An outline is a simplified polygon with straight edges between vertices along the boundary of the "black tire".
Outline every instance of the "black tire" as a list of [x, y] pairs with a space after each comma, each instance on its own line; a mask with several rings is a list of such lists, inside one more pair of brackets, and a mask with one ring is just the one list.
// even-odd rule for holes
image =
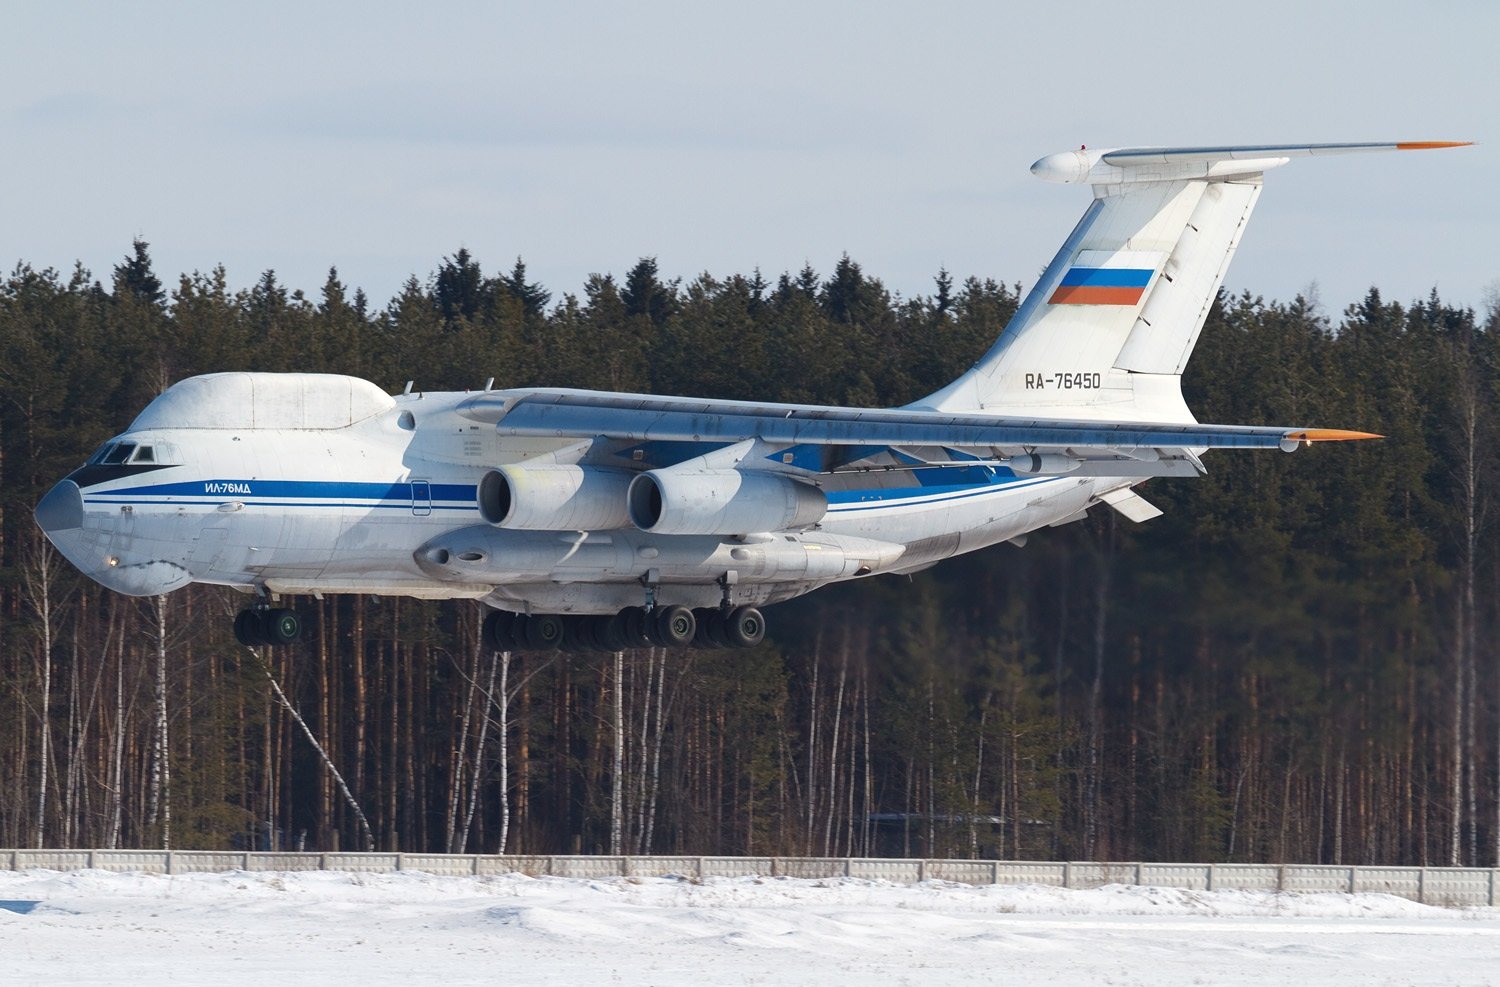
[[534, 614], [524, 617], [524, 628], [516, 632], [518, 638], [522, 640], [526, 648], [535, 651], [549, 651], [559, 649], [564, 644], [564, 626], [560, 616], [547, 614]]
[[249, 647], [258, 647], [265, 643], [262, 637], [259, 616], [256, 611], [247, 609], [239, 612], [234, 621], [234, 631], [236, 639], [240, 644]]
[[715, 648], [727, 649], [733, 647], [728, 632], [728, 612], [716, 609], [712, 614], [708, 631], [709, 639]]
[[697, 626], [692, 645], [699, 649], [715, 649], [723, 646], [714, 641], [711, 634], [711, 624], [717, 611], [710, 609], [704, 608], [693, 610]]
[[651, 628], [654, 632], [653, 642], [665, 647], [681, 647], [689, 645], [693, 641], [697, 625], [692, 610], [682, 606], [659, 607], [654, 614]]
[[599, 650], [594, 635], [590, 617], [586, 616], [569, 615], [562, 618], [564, 632], [561, 647], [564, 651], [581, 652]]
[[766, 623], [759, 610], [752, 607], [739, 607], [729, 613], [725, 621], [724, 632], [728, 645], [737, 648], [748, 648], [756, 646], [764, 639], [766, 632]]
[[302, 624], [298, 615], [294, 610], [283, 608], [275, 608], [261, 613], [259, 621], [263, 638], [266, 643], [275, 646], [288, 645], [296, 642], [301, 636]]
[[504, 610], [491, 610], [484, 618], [482, 635], [485, 645], [495, 651], [511, 651], [517, 649], [518, 643], [513, 631], [517, 615]]
[[621, 610], [617, 616], [623, 631], [627, 649], [645, 647], [655, 643], [648, 633], [649, 620], [643, 607], [628, 607]]
[[627, 636], [627, 621], [623, 614], [595, 617], [595, 638], [603, 650], [610, 652], [621, 651], [631, 646]]

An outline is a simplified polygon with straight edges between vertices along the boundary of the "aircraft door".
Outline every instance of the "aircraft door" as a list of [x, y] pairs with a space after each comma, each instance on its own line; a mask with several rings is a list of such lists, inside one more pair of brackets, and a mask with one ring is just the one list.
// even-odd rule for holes
[[425, 480], [414, 480], [410, 482], [411, 492], [412, 515], [422, 517], [429, 516], [432, 512], [430, 482]]

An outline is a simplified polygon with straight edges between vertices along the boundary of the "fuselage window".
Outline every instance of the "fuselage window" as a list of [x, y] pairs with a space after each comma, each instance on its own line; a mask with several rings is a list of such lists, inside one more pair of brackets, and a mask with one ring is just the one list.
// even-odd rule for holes
[[103, 465], [116, 465], [125, 463], [136, 448], [136, 444], [132, 442], [122, 442], [117, 445], [102, 460]]

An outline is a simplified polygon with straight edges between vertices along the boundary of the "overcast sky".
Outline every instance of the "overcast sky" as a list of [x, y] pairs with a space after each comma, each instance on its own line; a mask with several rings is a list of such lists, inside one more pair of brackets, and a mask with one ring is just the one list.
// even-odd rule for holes
[[489, 274], [521, 257], [555, 297], [579, 291], [590, 272], [624, 274], [640, 256], [655, 256], [666, 277], [831, 268], [844, 252], [903, 296], [930, 294], [937, 270], [1031, 284], [1089, 202], [1086, 188], [1042, 184], [1027, 172], [1032, 160], [1059, 149], [1126, 145], [1452, 139], [1480, 140], [1474, 149], [1296, 161], [1272, 174], [1226, 285], [1284, 300], [1315, 282], [1331, 315], [1375, 285], [1401, 302], [1438, 290], [1447, 302], [1481, 306], [1499, 282], [1500, 4], [1489, 0], [1197, 3], [792, 2], [299, 3], [11, 3], [0, 45], [0, 261], [69, 270], [79, 260], [105, 282], [136, 236], [148, 239], [159, 276], [226, 265], [231, 286], [249, 286], [264, 269], [315, 297], [331, 265], [382, 306], [412, 274], [425, 281], [444, 256], [466, 246]]

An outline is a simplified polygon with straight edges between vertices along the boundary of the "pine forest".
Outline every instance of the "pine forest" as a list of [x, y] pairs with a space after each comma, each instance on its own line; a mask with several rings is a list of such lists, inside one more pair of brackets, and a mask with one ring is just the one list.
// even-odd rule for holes
[[1203, 480], [1153, 480], [1141, 490], [1166, 516], [1137, 526], [1107, 511], [914, 574], [856, 580], [771, 609], [767, 642], [749, 651], [639, 649], [618, 654], [496, 653], [480, 646], [481, 604], [348, 596], [296, 600], [312, 631], [295, 647], [245, 649], [230, 631], [240, 594], [203, 585], [145, 600], [113, 594], [79, 575], [43, 538], [30, 513], [41, 496], [175, 380], [221, 370], [318, 371], [363, 376], [389, 391], [544, 385], [872, 407], [904, 404], [952, 379], [989, 347], [1019, 302], [1020, 285], [938, 273], [929, 296], [901, 298], [846, 256], [822, 272], [665, 279], [651, 257], [561, 296], [530, 280], [521, 261], [492, 273], [461, 249], [381, 308], [333, 272], [309, 295], [264, 272], [249, 290], [232, 289], [223, 268], [162, 281], [139, 240], [107, 277], [18, 265], [0, 285], [0, 846], [576, 853], [768, 854], [1491, 866], [1500, 848], [1500, 550], [1494, 501], [1500, 400], [1500, 313], [1369, 293], [1335, 313], [1312, 299], [1220, 294], [1184, 382], [1200, 421], [1354, 428], [1388, 437], [1296, 452], [1210, 453]]

